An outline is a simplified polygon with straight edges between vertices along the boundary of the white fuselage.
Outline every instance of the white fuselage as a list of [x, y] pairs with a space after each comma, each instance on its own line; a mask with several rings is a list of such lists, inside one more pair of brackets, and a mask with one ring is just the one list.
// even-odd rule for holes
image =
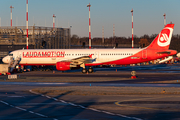
[[[15, 59], [20, 56], [21, 60], [19, 64], [41, 65], [48, 65], [55, 64], [60, 61], [64, 61], [74, 59], [85, 56], [88, 56], [92, 54], [92, 58], [97, 59], [92, 63], [101, 63], [113, 61], [125, 58], [133, 55], [137, 53], [143, 49], [26, 49], [22, 50], [17, 50], [10, 53], [13, 57]], [[6, 56], [3, 60], [4, 63], [8, 63], [9, 58], [8, 57], [10, 56]]]

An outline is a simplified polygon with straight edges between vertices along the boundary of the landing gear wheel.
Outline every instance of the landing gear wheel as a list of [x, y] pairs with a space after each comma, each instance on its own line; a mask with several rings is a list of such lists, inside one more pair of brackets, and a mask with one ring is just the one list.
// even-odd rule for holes
[[84, 67], [82, 70], [82, 73], [87, 73], [87, 71]]
[[93, 71], [93, 68], [89, 68], [88, 71], [90, 73], [94, 72]]

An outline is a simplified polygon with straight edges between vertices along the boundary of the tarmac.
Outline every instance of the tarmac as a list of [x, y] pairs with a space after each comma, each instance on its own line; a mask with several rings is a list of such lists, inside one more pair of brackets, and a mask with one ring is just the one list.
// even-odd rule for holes
[[[96, 68], [94, 73], [83, 74], [79, 71], [57, 72], [53, 73], [52, 71], [34, 71], [17, 74], [18, 79], [8, 81], [7, 76], [0, 76], [0, 119], [28, 119], [67, 120], [75, 120], [79, 119], [86, 120], [128, 120], [132, 119], [139, 120], [143, 119], [148, 120], [157, 120], [161, 119], [166, 120], [176, 120], [180, 119], [179, 110], [180, 112], [180, 85], [179, 64], [172, 64], [174, 65], [143, 66], [112, 68]], [[136, 70], [137, 79], [131, 79], [131, 70]]]

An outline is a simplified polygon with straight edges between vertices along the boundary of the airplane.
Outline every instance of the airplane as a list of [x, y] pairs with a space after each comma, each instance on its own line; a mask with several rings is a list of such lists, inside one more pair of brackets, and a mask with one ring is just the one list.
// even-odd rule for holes
[[175, 50], [169, 50], [169, 47], [171, 40], [174, 27], [174, 24], [167, 24], [163, 29], [152, 42], [150, 45], [145, 48], [131, 48], [121, 49], [117, 48], [113, 49], [29, 49], [17, 50], [13, 51], [7, 56], [6, 56], [1, 60], [5, 63], [8, 63], [11, 68], [11, 72], [17, 64], [25, 66], [34, 65], [56, 65], [56, 69], [60, 71], [65, 71], [70, 70], [76, 68], [83, 68], [81, 73], [86, 73], [88, 72], [92, 74], [93, 70], [92, 66], [103, 65], [125, 65], [134, 64], [151, 61], [170, 56], [174, 55], [178, 52]]

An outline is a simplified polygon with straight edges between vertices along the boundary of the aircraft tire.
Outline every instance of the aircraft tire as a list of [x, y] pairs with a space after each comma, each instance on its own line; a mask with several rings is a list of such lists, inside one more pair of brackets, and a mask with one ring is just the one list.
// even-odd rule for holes
[[93, 71], [93, 68], [89, 68], [88, 71], [90, 73], [94, 72]]
[[82, 70], [82, 73], [87, 73], [87, 71], [84, 67]]

